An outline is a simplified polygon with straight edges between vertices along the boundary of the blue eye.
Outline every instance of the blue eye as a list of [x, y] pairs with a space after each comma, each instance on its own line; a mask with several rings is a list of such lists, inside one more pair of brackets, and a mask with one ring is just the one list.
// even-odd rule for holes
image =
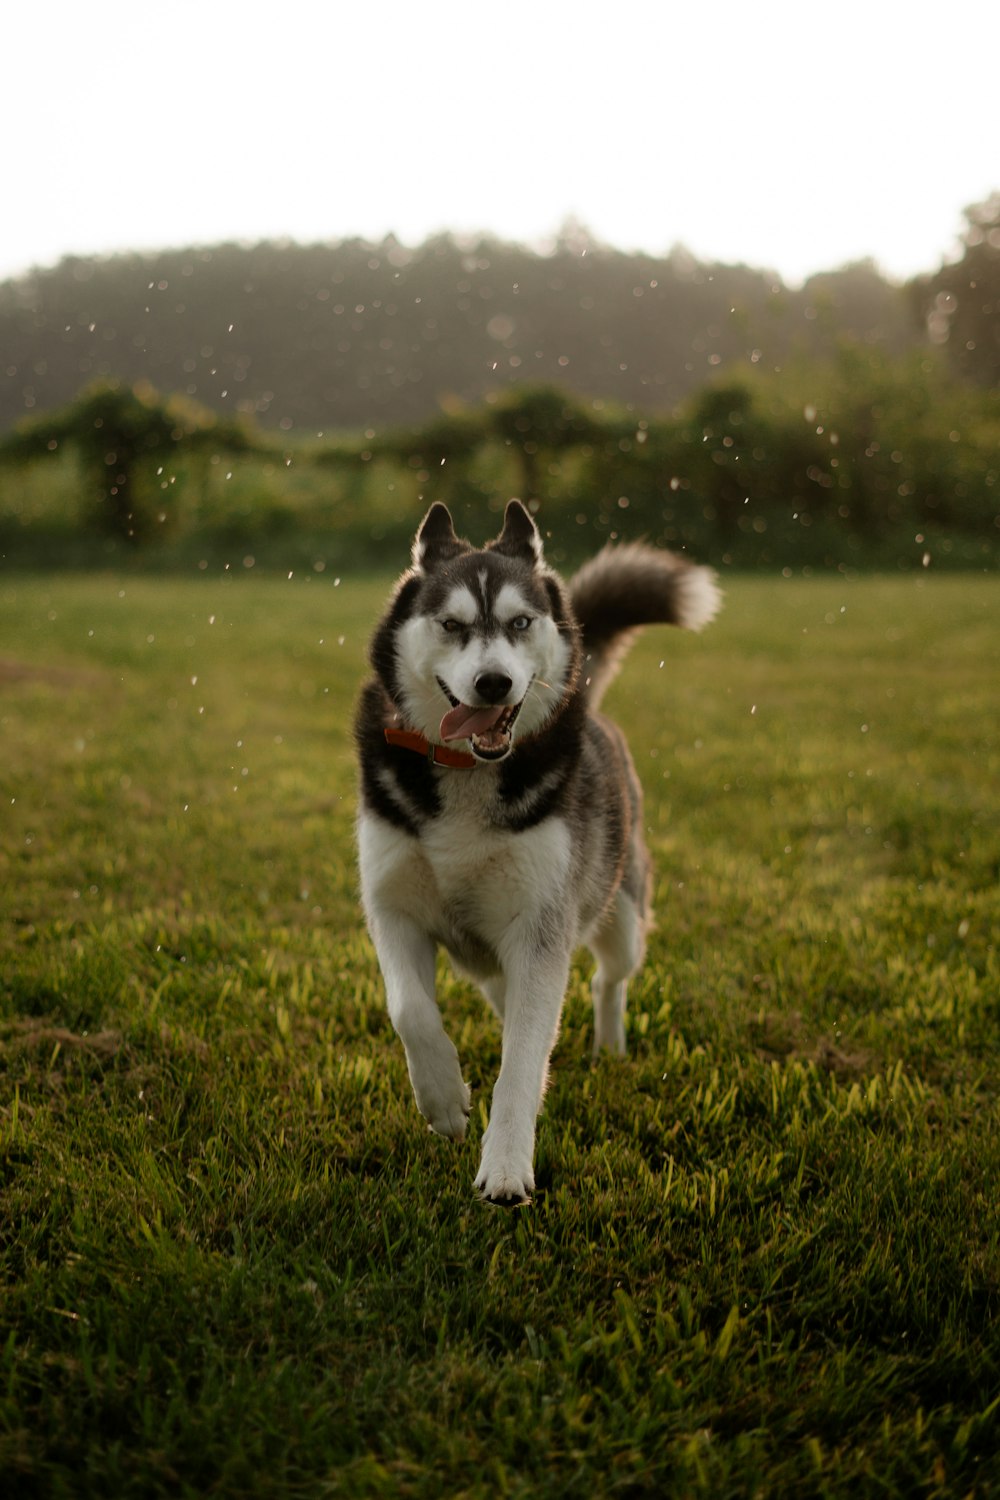
[[511, 628], [516, 631], [522, 632], [528, 630], [532, 622], [531, 617], [524, 615], [520, 615], [511, 620]]

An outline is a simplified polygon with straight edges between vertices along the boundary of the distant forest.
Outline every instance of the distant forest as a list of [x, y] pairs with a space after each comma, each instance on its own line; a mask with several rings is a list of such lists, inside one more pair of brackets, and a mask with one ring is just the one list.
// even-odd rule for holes
[[487, 237], [473, 243], [442, 235], [410, 249], [391, 237], [383, 242], [230, 244], [101, 258], [69, 258], [0, 285], [0, 434], [23, 418], [64, 405], [94, 381], [147, 382], [160, 390], [188, 396], [212, 410], [304, 436], [422, 422], [455, 404], [476, 405], [510, 384], [556, 384], [586, 398], [656, 415], [672, 411], [693, 392], [739, 367], [771, 375], [789, 360], [823, 362], [847, 341], [892, 358], [932, 344], [944, 345], [952, 372], [979, 385], [1000, 386], [1000, 192], [966, 210], [962, 258], [904, 286], [886, 281], [869, 260], [814, 276], [796, 290], [765, 269], [700, 263], [680, 247], [663, 257], [623, 252], [595, 242], [582, 227], [568, 224], [548, 254]]
[[444, 235], [413, 249], [397, 243], [230, 245], [64, 262], [0, 286], [0, 557], [30, 563], [91, 565], [122, 551], [156, 553], [162, 562], [242, 556], [298, 567], [303, 558], [378, 561], [384, 542], [402, 547], [428, 496], [448, 499], [462, 522], [516, 492], [537, 505], [570, 554], [601, 536], [644, 536], [735, 567], [991, 566], [1000, 540], [1000, 194], [969, 210], [960, 258], [903, 286], [886, 281], [869, 261], [813, 277], [797, 290], [761, 269], [700, 264], [680, 249], [661, 259], [609, 249], [569, 226], [548, 254], [484, 238], [472, 244]]
[[898, 356], [927, 341], [926, 315], [914, 290], [888, 283], [868, 261], [813, 277], [800, 289], [789, 289], [774, 273], [745, 267], [700, 264], [680, 248], [663, 258], [619, 251], [591, 242], [583, 231], [567, 228], [549, 255], [488, 238], [472, 244], [443, 235], [411, 250], [396, 241], [305, 245], [290, 243], [235, 244], [92, 259], [71, 258], [0, 285], [0, 433], [28, 416], [63, 405], [94, 380], [146, 381], [163, 391], [187, 395], [215, 411], [303, 435], [425, 421], [453, 403], [478, 404], [492, 392], [524, 381], [561, 385], [584, 397], [655, 414], [669, 411], [723, 369], [738, 365], [772, 372], [791, 356], [824, 359], [844, 337]]

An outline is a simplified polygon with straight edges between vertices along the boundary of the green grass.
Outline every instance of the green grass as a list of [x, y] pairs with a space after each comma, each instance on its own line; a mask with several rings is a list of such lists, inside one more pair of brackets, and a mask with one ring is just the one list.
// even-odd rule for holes
[[0, 1490], [12, 1496], [476, 1495], [987, 1496], [1000, 1491], [1000, 1109], [997, 676], [1000, 588], [994, 578], [729, 581], [725, 615], [699, 639], [650, 631], [610, 699], [636, 750], [657, 872], [658, 929], [631, 998], [629, 1060], [591, 1065], [585, 961], [574, 971], [540, 1132], [534, 1206], [511, 1214], [479, 1205], [471, 1188], [500, 1039], [474, 992], [442, 971], [442, 1003], [475, 1090], [471, 1138], [459, 1147], [429, 1135], [415, 1108], [368, 941], [359, 930], [352, 842], [351, 705], [384, 584], [330, 576], [318, 578], [17, 577], [0, 579], [0, 1352]]

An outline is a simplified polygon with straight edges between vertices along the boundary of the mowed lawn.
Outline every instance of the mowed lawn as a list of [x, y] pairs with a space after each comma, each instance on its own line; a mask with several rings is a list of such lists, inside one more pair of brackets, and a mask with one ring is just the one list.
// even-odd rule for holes
[[441, 1002], [475, 1092], [470, 1137], [460, 1147], [432, 1136], [417, 1113], [357, 907], [351, 709], [386, 582], [314, 575], [267, 579], [241, 572], [180, 581], [123, 576], [0, 577], [0, 1494], [41, 1497], [407, 1495], [989, 1496], [1000, 1492], [1000, 896], [1000, 581], [986, 576], [727, 580], [725, 614], [700, 637], [650, 630], [634, 651], [608, 705], [629, 731], [646, 792], [659, 924], [630, 1001], [628, 1060], [591, 1063], [586, 956], [574, 971], [540, 1131], [534, 1205], [512, 1213], [481, 1206], [471, 1187], [499, 1053], [499, 1031], [472, 990], [441, 967]]

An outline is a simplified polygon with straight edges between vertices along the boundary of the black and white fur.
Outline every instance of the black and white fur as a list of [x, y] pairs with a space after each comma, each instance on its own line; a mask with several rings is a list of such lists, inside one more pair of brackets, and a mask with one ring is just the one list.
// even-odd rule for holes
[[[362, 691], [355, 725], [362, 777], [358, 835], [363, 906], [383, 974], [390, 1017], [404, 1045], [416, 1103], [434, 1131], [459, 1140], [465, 1135], [471, 1095], [435, 1000], [435, 954], [438, 943], [481, 987], [503, 1025], [502, 1060], [475, 1185], [485, 1199], [521, 1203], [532, 1192], [535, 1130], [574, 950], [585, 942], [598, 960], [593, 982], [594, 1052], [625, 1053], [625, 984], [644, 959], [651, 873], [642, 833], [640, 788], [622, 732], [595, 709], [636, 627], [660, 621], [698, 629], [714, 616], [720, 600], [712, 573], [670, 553], [636, 545], [607, 547], [566, 585], [544, 562], [540, 534], [520, 502], [510, 501], [499, 537], [480, 550], [456, 536], [447, 507], [433, 505], [415, 536], [412, 567], [402, 576], [370, 646], [374, 675]], [[443, 767], [384, 739], [387, 725], [418, 731], [434, 744], [447, 718], [501, 703], [508, 710], [496, 732], [464, 742], [476, 759], [473, 769]]]

